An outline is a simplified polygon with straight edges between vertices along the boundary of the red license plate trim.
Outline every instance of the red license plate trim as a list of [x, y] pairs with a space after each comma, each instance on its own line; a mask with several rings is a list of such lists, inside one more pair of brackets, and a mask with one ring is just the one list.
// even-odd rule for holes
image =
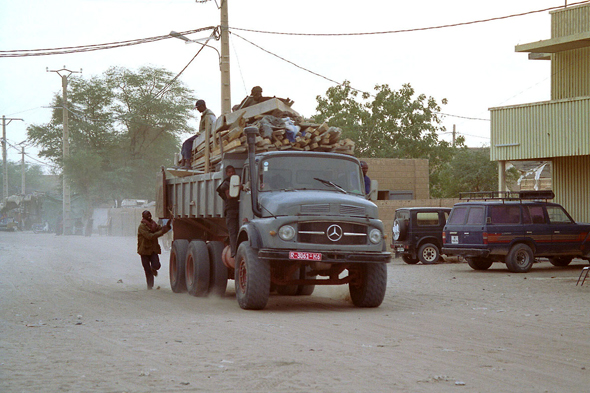
[[317, 261], [321, 261], [322, 259], [322, 253], [302, 252], [290, 251], [289, 254], [289, 259], [294, 260], [300, 260]]

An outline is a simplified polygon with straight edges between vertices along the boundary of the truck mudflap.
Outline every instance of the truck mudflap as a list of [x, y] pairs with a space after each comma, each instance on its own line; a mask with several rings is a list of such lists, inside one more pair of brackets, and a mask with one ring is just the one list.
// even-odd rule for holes
[[279, 261], [313, 261], [329, 263], [388, 263], [391, 259], [391, 253], [387, 252], [357, 252], [335, 251], [305, 251], [287, 250], [265, 249], [258, 250], [258, 258]]

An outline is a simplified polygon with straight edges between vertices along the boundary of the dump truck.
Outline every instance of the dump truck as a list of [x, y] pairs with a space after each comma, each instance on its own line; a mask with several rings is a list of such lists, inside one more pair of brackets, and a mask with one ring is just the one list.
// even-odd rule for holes
[[[173, 240], [170, 252], [170, 284], [174, 293], [188, 292], [195, 296], [224, 295], [229, 281], [234, 280], [237, 301], [242, 309], [264, 309], [272, 293], [289, 296], [311, 295], [317, 285], [348, 285], [352, 303], [358, 307], [378, 307], [384, 299], [387, 283], [387, 264], [392, 256], [387, 252], [383, 224], [378, 218], [378, 207], [366, 198], [360, 162], [354, 156], [331, 151], [296, 148], [297, 138], [293, 133], [291, 148], [257, 149], [264, 131], [244, 121], [244, 114], [231, 114], [241, 120], [234, 123], [246, 139], [246, 146], [221, 153], [209, 172], [196, 169], [182, 173], [177, 170], [163, 168], [159, 174], [156, 213], [162, 220], [173, 219]], [[235, 258], [231, 254], [223, 208], [223, 201], [216, 191], [224, 179], [225, 169], [230, 165], [236, 169], [231, 193], [239, 194], [239, 225]], [[215, 133], [225, 127], [225, 135], [232, 134], [232, 126], [223, 118]], [[195, 140], [193, 154], [193, 167], [199, 165], [198, 145], [203, 143]], [[206, 136], [205, 145], [214, 150], [213, 136]], [[217, 149], [222, 150], [225, 142], [219, 136]], [[249, 112], [260, 113], [265, 108], [249, 108]], [[252, 115], [246, 119], [260, 119], [260, 115]], [[208, 159], [217, 156], [209, 152]]]

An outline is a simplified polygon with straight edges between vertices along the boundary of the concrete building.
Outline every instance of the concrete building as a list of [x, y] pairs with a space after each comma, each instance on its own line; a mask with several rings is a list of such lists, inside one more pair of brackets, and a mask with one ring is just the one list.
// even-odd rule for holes
[[551, 60], [551, 101], [501, 107], [491, 108], [491, 160], [499, 162], [500, 191], [505, 189], [505, 170], [507, 162], [512, 161], [546, 160], [552, 163], [552, 185], [556, 196], [555, 201], [562, 204], [570, 213], [576, 221], [590, 222], [590, 3], [551, 11], [551, 39], [516, 46], [516, 52], [529, 52], [529, 60]]

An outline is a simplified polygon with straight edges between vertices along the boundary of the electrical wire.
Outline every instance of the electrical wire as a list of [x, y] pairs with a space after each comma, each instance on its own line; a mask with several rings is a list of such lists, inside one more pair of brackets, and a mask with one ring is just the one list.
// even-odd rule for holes
[[[152, 37], [100, 44], [64, 47], [39, 49], [21, 50], [14, 50], [0, 51], [0, 58], [5, 57], [17, 57], [40, 56], [77, 53], [117, 48], [154, 42], [172, 38], [169, 34]], [[202, 28], [180, 32], [183, 35], [193, 34], [199, 32], [207, 30], [215, 30], [216, 26], [211, 26]]]
[[[230, 27], [230, 29], [256, 33], [280, 35], [305, 36], [324, 37], [353, 36], [375, 35], [392, 34], [413, 32], [430, 30], [448, 28], [468, 25], [488, 22], [512, 18], [517, 17], [564, 8], [565, 6], [561, 5], [538, 10], [529, 11], [500, 17], [489, 18], [466, 22], [418, 28], [383, 31], [377, 32], [343, 33], [292, 33], [258, 30], [235, 27]], [[590, 0], [586, 0], [566, 5], [565, 7], [570, 6], [574, 6], [590, 2]]]

